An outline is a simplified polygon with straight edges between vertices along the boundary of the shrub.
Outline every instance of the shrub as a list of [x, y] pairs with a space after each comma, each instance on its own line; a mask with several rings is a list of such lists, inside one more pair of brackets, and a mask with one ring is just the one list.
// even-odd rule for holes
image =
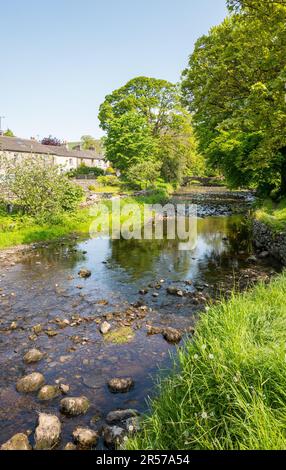
[[98, 184], [105, 186], [116, 186], [119, 184], [119, 180], [116, 176], [112, 175], [109, 175], [105, 176], [99, 176], [97, 179]]
[[100, 168], [94, 167], [89, 167], [82, 163], [79, 167], [73, 170], [71, 170], [68, 172], [68, 176], [72, 178], [75, 177], [83, 175], [87, 175], [92, 174], [96, 177], [103, 175], [104, 175], [104, 170]]
[[27, 214], [42, 220], [51, 220], [51, 217], [55, 218], [63, 212], [74, 210], [83, 196], [83, 190], [78, 186], [70, 182], [66, 176], [60, 173], [60, 168], [52, 164], [50, 160], [29, 156], [13, 160], [2, 157], [0, 162], [0, 166], [4, 171], [4, 176], [1, 183], [3, 190], [13, 195], [16, 204], [20, 206], [23, 212]]

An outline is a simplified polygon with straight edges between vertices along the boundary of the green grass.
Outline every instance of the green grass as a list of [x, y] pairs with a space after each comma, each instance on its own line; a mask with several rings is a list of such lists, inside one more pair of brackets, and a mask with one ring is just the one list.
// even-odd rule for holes
[[[14, 215], [9, 215], [0, 209], [0, 249], [2, 249], [18, 245], [28, 244], [43, 241], [54, 240], [73, 233], [79, 233], [88, 234], [93, 218], [89, 213], [89, 208], [80, 209], [75, 212], [62, 214], [57, 221], [52, 223], [39, 224], [35, 219], [18, 213]], [[162, 191], [158, 191], [148, 196], [132, 197], [128, 197], [121, 200], [121, 209], [124, 205], [138, 203], [141, 207], [141, 214], [143, 214], [143, 204], [147, 204], [164, 203], [167, 199], [166, 194]], [[121, 223], [127, 220], [128, 216], [121, 215], [120, 219]], [[112, 203], [109, 199], [103, 202], [110, 208]]]
[[269, 226], [275, 231], [280, 231], [286, 229], [286, 198], [283, 198], [278, 204], [269, 199], [265, 200], [260, 208], [256, 212], [256, 218], [262, 222]]
[[285, 302], [286, 286], [286, 273], [272, 282], [269, 286], [259, 285], [252, 291], [244, 294], [236, 295], [230, 300], [212, 308], [202, 316], [199, 322], [194, 340], [188, 340], [184, 348], [179, 350], [173, 372], [167, 379], [162, 379], [158, 391], [158, 396], [151, 404], [151, 414], [145, 418], [142, 432], [129, 441], [126, 446], [128, 449], [185, 450], [203, 449], [210, 450], [286, 449], [286, 306]]

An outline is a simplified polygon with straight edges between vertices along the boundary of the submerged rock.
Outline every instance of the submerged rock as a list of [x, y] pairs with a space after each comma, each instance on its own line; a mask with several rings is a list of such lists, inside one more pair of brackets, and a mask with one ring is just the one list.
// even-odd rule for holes
[[38, 395], [38, 399], [44, 401], [52, 400], [60, 395], [60, 390], [58, 386], [47, 385], [43, 387], [42, 387]]
[[44, 355], [43, 354], [42, 352], [37, 349], [31, 349], [25, 354], [23, 359], [25, 363], [29, 364], [36, 363], [42, 360]]
[[140, 414], [137, 410], [133, 409], [127, 409], [123, 410], [119, 410], [111, 411], [106, 417], [106, 421], [108, 424], [112, 424], [117, 422], [126, 420], [130, 418], [138, 416]]
[[41, 413], [39, 416], [39, 423], [36, 429], [35, 434], [35, 444], [36, 442], [35, 449], [38, 450], [49, 450], [55, 447], [60, 439], [61, 429], [61, 424], [58, 416]]
[[0, 450], [3, 451], [18, 451], [16, 450], [23, 451], [30, 450], [32, 449], [29, 443], [27, 435], [26, 435], [22, 433], [19, 433], [15, 435], [9, 440], [1, 446]]
[[111, 327], [111, 325], [106, 321], [101, 324], [100, 329], [101, 334], [105, 335], [106, 334], [110, 331]]
[[170, 327], [165, 329], [164, 328], [163, 335], [164, 339], [168, 342], [172, 344], [178, 344], [181, 340], [183, 335], [182, 334], [180, 331]]
[[21, 393], [28, 393], [38, 391], [45, 383], [45, 379], [43, 375], [39, 373], [35, 372], [33, 373], [28, 375], [18, 380], [16, 387], [17, 391]]
[[82, 397], [71, 397], [62, 399], [60, 405], [60, 411], [64, 414], [72, 416], [78, 416], [86, 413], [90, 406], [89, 400], [84, 396], [80, 396]]
[[90, 448], [96, 445], [99, 437], [99, 433], [91, 429], [87, 428], [77, 427], [73, 433], [73, 437], [76, 444], [85, 449]]
[[113, 378], [108, 382], [108, 386], [111, 392], [116, 393], [125, 393], [129, 391], [134, 385], [134, 380], [131, 378]]
[[89, 278], [91, 275], [92, 274], [90, 270], [86, 269], [81, 269], [78, 273], [78, 275], [82, 278]]

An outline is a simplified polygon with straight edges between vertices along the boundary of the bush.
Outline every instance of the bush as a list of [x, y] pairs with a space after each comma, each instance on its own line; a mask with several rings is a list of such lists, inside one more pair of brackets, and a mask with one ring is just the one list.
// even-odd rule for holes
[[96, 177], [103, 175], [104, 175], [104, 170], [100, 168], [94, 167], [89, 167], [82, 163], [79, 167], [73, 170], [71, 170], [68, 172], [68, 176], [72, 178], [83, 175], [87, 175], [92, 174]]
[[98, 184], [105, 186], [115, 186], [119, 185], [119, 180], [116, 176], [112, 175], [106, 176], [99, 176], [97, 179]]
[[70, 182], [66, 176], [60, 173], [60, 168], [52, 164], [49, 160], [29, 156], [13, 160], [1, 158], [1, 169], [4, 169], [4, 176], [1, 184], [4, 193], [7, 192], [13, 195], [15, 203], [19, 205], [24, 213], [28, 214], [41, 220], [51, 220], [51, 217], [56, 219], [58, 215], [66, 211], [73, 211], [79, 203], [83, 196], [83, 190], [78, 186]]

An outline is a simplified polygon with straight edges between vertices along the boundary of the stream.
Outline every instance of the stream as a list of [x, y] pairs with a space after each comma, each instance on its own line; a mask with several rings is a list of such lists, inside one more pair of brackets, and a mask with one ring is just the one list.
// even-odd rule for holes
[[[237, 208], [233, 213], [228, 209], [232, 203], [220, 197], [218, 203], [221, 208], [218, 216], [212, 205], [201, 202], [204, 209], [198, 221], [198, 242], [194, 251], [178, 251], [178, 240], [115, 240], [98, 238], [74, 237], [35, 248], [22, 255], [18, 261], [1, 268], [0, 277], [0, 445], [18, 432], [29, 433], [31, 445], [39, 411], [56, 414], [62, 421], [62, 437], [58, 448], [61, 449], [72, 440], [71, 435], [77, 425], [99, 429], [105, 422], [106, 414], [114, 410], [131, 408], [143, 412], [148, 411], [148, 398], [157, 393], [155, 384], [158, 368], [167, 371], [173, 360], [170, 354], [175, 352], [178, 345], [170, 344], [159, 331], [170, 326], [184, 333], [182, 344], [201, 314], [209, 304], [222, 296], [228, 296], [233, 288], [245, 289], [259, 280], [267, 280], [281, 270], [281, 266], [270, 257], [254, 259], [246, 213], [249, 209], [240, 198], [235, 200]], [[42, 402], [37, 397], [37, 393], [23, 394], [17, 392], [15, 386], [17, 379], [34, 371], [43, 373], [47, 384], [68, 384], [70, 388], [68, 396], [86, 396], [92, 404], [85, 415], [71, 418], [59, 413], [60, 396], [53, 400]], [[106, 382], [115, 377], [132, 377], [136, 385], [127, 393], [111, 393]], [[45, 356], [39, 363], [27, 365], [23, 361], [24, 354], [31, 348], [38, 348]], [[99, 332], [99, 327], [105, 319], [111, 324], [111, 332], [119, 330], [124, 333], [119, 339], [107, 339]], [[81, 268], [91, 270], [91, 276], [84, 280], [78, 274]], [[195, 200], [187, 193], [178, 194], [178, 200]], [[152, 327], [158, 327], [157, 334], [150, 334]], [[97, 448], [105, 448], [101, 438]]]

